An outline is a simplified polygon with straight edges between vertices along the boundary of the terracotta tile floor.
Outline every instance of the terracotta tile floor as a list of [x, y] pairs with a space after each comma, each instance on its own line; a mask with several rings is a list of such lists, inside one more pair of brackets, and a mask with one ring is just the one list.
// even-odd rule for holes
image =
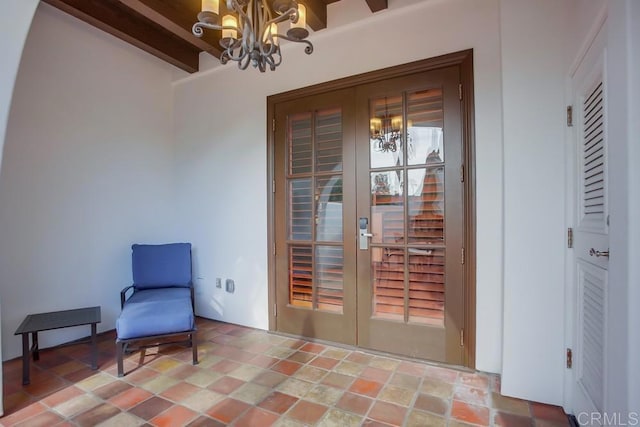
[[114, 332], [105, 333], [99, 336], [99, 371], [90, 370], [90, 348], [88, 344], [78, 343], [41, 351], [40, 361], [31, 364], [31, 385], [21, 385], [21, 359], [16, 359], [3, 363], [5, 415], [0, 421], [3, 426], [224, 426], [380, 426], [458, 426], [479, 425], [549, 427], [570, 425], [561, 408], [505, 397], [499, 394], [500, 381], [497, 375], [467, 372], [355, 350], [319, 344], [270, 334], [266, 332], [204, 319], [198, 319], [199, 365], [191, 366], [191, 350], [176, 346], [149, 349], [141, 365], [139, 353], [132, 353], [125, 361], [126, 375], [121, 379], [116, 376]]

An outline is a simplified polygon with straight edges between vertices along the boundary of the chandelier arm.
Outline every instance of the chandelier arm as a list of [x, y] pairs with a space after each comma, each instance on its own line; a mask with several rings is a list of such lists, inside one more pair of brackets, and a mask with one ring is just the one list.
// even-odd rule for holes
[[227, 3], [227, 8], [232, 9], [239, 15], [237, 16], [243, 20], [251, 22], [250, 18], [248, 16], [244, 11], [242, 7], [237, 1], [233, 0], [228, 0]]
[[229, 56], [227, 51], [226, 50], [221, 53], [220, 60], [221, 64], [225, 64], [228, 63], [229, 60]]
[[223, 52], [225, 53], [228, 60], [230, 60], [238, 62], [242, 60], [244, 58], [248, 56], [248, 51], [241, 49], [238, 53], [238, 55], [234, 55], [234, 50], [228, 48]]
[[289, 10], [278, 16], [266, 22], [265, 29], [269, 27], [272, 24], [278, 24], [285, 21], [290, 20], [294, 20], [290, 17], [297, 13], [297, 9], [293, 8], [290, 8]]
[[273, 37], [268, 37], [267, 41], [270, 43], [265, 44], [269, 47], [268, 48], [267, 50], [263, 41], [259, 42], [258, 44], [258, 48], [260, 52], [261, 56], [266, 57], [273, 55], [276, 51], [277, 47], [273, 41]]
[[277, 60], [275, 60], [274, 64], [276, 67], [280, 65], [282, 62], [282, 56], [279, 49], [278, 49], [276, 53], [277, 57]]
[[215, 30], [233, 30], [237, 31], [239, 35], [243, 35], [242, 30], [237, 27], [233, 26], [226, 26], [215, 24], [211, 24], [204, 22], [197, 22], [193, 25], [192, 30], [193, 34], [201, 38], [204, 32], [203, 29], [204, 28]]
[[307, 45], [305, 48], [305, 54], [306, 52], [309, 56], [313, 52], [314, 48], [313, 49], [313, 44], [307, 40], [303, 39], [300, 39], [289, 37], [285, 35], [277, 34], [277, 37], [280, 38], [293, 42], [306, 44]]
[[196, 22], [192, 27], [192, 33], [197, 37], [202, 37], [204, 32], [201, 24], [203, 24], [200, 22]]
[[[285, 39], [287, 38], [279, 34], [273, 34], [268, 32], [272, 24], [278, 24], [287, 20], [290, 19], [289, 15], [293, 13], [297, 13], [297, 9], [291, 8], [281, 15], [276, 17], [272, 19], [268, 19], [262, 27], [262, 32], [260, 35], [258, 46], [260, 51], [263, 56], [266, 55], [271, 56], [276, 52], [277, 48], [276, 44], [274, 42], [274, 37], [281, 37]], [[264, 39], [266, 35], [270, 47], [268, 51], [264, 49]], [[269, 18], [271, 17], [271, 13], [268, 10], [263, 13]]]
[[271, 66], [269, 67], [273, 67], [275, 66], [275, 62], [273, 56], [269, 55], [271, 56], [265, 56], [263, 57], [265, 62]]
[[248, 66], [251, 61], [250, 55], [245, 50], [245, 53], [237, 60], [238, 64], [238, 68], [241, 70], [245, 70]]

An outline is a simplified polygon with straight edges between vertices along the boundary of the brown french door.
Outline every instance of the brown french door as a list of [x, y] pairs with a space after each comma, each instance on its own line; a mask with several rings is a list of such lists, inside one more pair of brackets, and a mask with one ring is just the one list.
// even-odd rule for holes
[[460, 342], [464, 319], [462, 262], [463, 234], [462, 185], [460, 173], [462, 162], [462, 140], [457, 67], [445, 69], [358, 87], [357, 94], [357, 135], [369, 135], [357, 143], [357, 208], [359, 242], [357, 252], [358, 344], [363, 347], [415, 357], [457, 364], [463, 364], [463, 354]]
[[275, 113], [276, 124], [274, 155], [275, 200], [274, 209], [276, 244], [276, 277], [277, 331], [348, 344], [356, 344], [356, 255], [353, 244], [355, 227], [349, 219], [355, 217], [355, 174], [354, 161], [355, 139], [355, 114], [352, 89], [329, 93], [278, 104]]
[[459, 67], [443, 68], [280, 102], [274, 105], [273, 221], [275, 301], [273, 329], [281, 332], [409, 356], [463, 365], [462, 331], [464, 324], [464, 283], [463, 276], [464, 216], [461, 171], [463, 156], [461, 106], [459, 94]]

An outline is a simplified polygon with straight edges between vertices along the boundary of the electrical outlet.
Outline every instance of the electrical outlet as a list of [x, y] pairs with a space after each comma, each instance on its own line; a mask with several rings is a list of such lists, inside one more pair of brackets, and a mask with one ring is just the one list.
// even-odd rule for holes
[[216, 278], [216, 288], [220, 288], [222, 287], [222, 283], [221, 278]]
[[226, 291], [230, 293], [234, 293], [235, 289], [235, 284], [233, 280], [231, 279], [226, 279]]

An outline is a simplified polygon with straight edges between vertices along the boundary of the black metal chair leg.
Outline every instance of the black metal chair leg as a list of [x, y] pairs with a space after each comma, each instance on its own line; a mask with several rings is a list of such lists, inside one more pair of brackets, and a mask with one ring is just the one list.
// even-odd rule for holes
[[195, 335], [195, 333], [191, 333], [193, 334], [190, 334], [190, 342], [192, 349], [193, 366], [198, 364], [197, 341]]
[[124, 343], [122, 342], [116, 342], [116, 355], [117, 361], [118, 377], [123, 377], [124, 375], [123, 360], [123, 349]]

